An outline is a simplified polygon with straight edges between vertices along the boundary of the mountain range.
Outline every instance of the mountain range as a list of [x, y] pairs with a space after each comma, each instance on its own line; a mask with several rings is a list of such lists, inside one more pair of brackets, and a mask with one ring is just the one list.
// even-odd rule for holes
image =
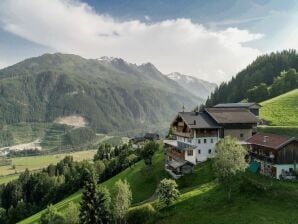
[[181, 111], [183, 106], [189, 110], [205, 101], [196, 94], [164, 75], [151, 63], [139, 65], [129, 63], [119, 58], [111, 58], [105, 57], [98, 59], [86, 59], [76, 55], [56, 53], [27, 59], [12, 66], [0, 70], [0, 120], [4, 123], [8, 124], [22, 122], [52, 122], [59, 117], [75, 115], [85, 118], [88, 122], [90, 127], [98, 132], [105, 133], [118, 133], [130, 135], [147, 131], [155, 131], [166, 130], [170, 121], [177, 111]]
[[205, 99], [209, 98], [208, 97], [211, 93], [217, 86], [215, 83], [212, 83], [192, 76], [184, 75], [178, 72], [175, 72], [171, 73], [166, 75], [166, 76], [171, 79], [175, 81], [180, 85], [185, 88], [198, 97]]

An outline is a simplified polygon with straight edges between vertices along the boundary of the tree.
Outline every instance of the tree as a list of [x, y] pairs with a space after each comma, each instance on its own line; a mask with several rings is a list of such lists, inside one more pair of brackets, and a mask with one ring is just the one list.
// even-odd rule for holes
[[99, 189], [96, 188], [96, 183], [94, 178], [94, 174], [89, 174], [91, 175], [89, 181], [86, 182], [85, 189], [83, 193], [82, 198], [80, 212], [80, 223], [85, 224], [97, 224], [108, 223], [110, 215], [110, 198], [109, 194], [107, 190]]
[[180, 193], [178, 189], [177, 188], [178, 186], [175, 180], [164, 178], [166, 179], [161, 180], [158, 186], [157, 191], [158, 198], [161, 202], [165, 203], [166, 206], [168, 206], [179, 197]]
[[41, 216], [40, 220], [40, 224], [63, 224], [66, 222], [61, 214], [62, 213], [57, 212], [56, 208], [54, 206], [50, 205], [49, 205], [46, 210]]
[[72, 202], [68, 205], [65, 215], [65, 222], [68, 224], [78, 224], [79, 222], [79, 209], [77, 205]]
[[100, 181], [106, 169], [106, 167], [103, 161], [99, 160], [97, 160], [94, 162], [94, 166], [96, 174], [97, 180], [99, 180]]
[[140, 153], [141, 157], [144, 161], [147, 166], [151, 166], [152, 164], [152, 159], [154, 155], [154, 153], [158, 150], [159, 146], [159, 144], [157, 142], [151, 141], [147, 143], [146, 143], [143, 149], [142, 149]]
[[242, 172], [244, 172], [247, 166], [245, 159], [246, 149], [241, 146], [236, 140], [230, 137], [226, 137], [217, 143], [216, 148], [216, 154], [213, 165], [215, 172], [219, 182], [224, 188], [228, 194], [228, 200], [232, 199], [231, 198], [232, 185], [235, 180], [236, 176]]
[[131, 204], [132, 196], [132, 194], [129, 183], [125, 180], [123, 182], [120, 178], [115, 184], [112, 195], [113, 195], [112, 200], [112, 213], [114, 217], [116, 223], [122, 223], [122, 221], [125, 221], [125, 218], [129, 208]]

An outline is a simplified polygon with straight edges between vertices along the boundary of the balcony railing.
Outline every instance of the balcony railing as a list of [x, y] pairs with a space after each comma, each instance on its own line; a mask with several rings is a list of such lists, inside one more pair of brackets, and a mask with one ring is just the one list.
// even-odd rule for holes
[[173, 131], [173, 134], [176, 135], [183, 137], [191, 138], [194, 136], [190, 133], [185, 132]]
[[275, 162], [274, 158], [271, 157], [266, 155], [261, 155], [253, 152], [249, 152], [249, 155], [253, 158], [263, 161], [270, 163], [274, 164], [273, 163]]

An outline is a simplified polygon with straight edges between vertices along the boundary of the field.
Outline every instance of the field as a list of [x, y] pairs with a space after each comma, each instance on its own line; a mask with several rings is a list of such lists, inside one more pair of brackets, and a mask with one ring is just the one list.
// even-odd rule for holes
[[[92, 159], [94, 155], [96, 152], [96, 150], [89, 150], [87, 151], [82, 151], [69, 153], [65, 153], [52, 155], [44, 155], [36, 156], [20, 157], [12, 158], [12, 165], [6, 166], [0, 166], [0, 183], [4, 183], [10, 181], [8, 180], [16, 179], [19, 175], [15, 173], [19, 173], [22, 172], [27, 168], [30, 170], [37, 170], [47, 166], [52, 163], [53, 164], [54, 164], [58, 162], [64, 158], [65, 156], [70, 155], [74, 157], [74, 160], [79, 161], [86, 159], [87, 160]], [[15, 169], [12, 169], [12, 166], [13, 165], [15, 165]], [[14, 174], [16, 175], [11, 175]]]
[[298, 89], [289, 92], [261, 103], [262, 106], [260, 111], [261, 117], [264, 121], [265, 120], [268, 125], [273, 126], [294, 126], [298, 127]]

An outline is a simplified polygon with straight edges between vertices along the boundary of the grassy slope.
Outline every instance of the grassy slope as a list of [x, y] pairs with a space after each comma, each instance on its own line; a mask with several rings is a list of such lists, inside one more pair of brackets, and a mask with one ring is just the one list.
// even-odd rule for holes
[[247, 173], [246, 175], [255, 181], [265, 183], [268, 185], [272, 184], [272, 190], [264, 193], [254, 194], [248, 194], [244, 192], [237, 191], [233, 193], [233, 197], [231, 202], [227, 202], [226, 194], [214, 180], [209, 178], [213, 175], [211, 169], [207, 168], [206, 172], [196, 171], [192, 176], [204, 180], [191, 190], [183, 192], [178, 201], [168, 208], [164, 208], [159, 211], [156, 216], [149, 220], [149, 223], [160, 223], [164, 224], [169, 223], [174, 224], [182, 223], [187, 224], [198, 223], [202, 224], [217, 223], [236, 223], [240, 224], [251, 223], [261, 224], [284, 223], [296, 223], [298, 216], [296, 199], [298, 195], [298, 183], [288, 183], [270, 179], [265, 177]]
[[26, 157], [20, 157], [12, 158], [12, 162], [16, 167], [15, 171], [11, 167], [13, 166], [0, 166], [0, 175], [4, 175], [0, 177], [0, 184], [5, 183], [18, 177], [18, 174], [15, 174], [15, 172], [19, 172], [18, 173], [22, 172], [27, 168], [32, 171], [33, 170], [37, 170], [47, 166], [52, 163], [53, 164], [57, 163], [58, 162], [63, 159], [66, 155], [70, 155], [74, 157], [74, 160], [79, 161], [83, 161], [81, 160], [88, 159], [86, 160], [93, 158], [93, 157], [96, 152], [96, 150], [90, 150], [86, 151], [82, 151], [70, 153], [66, 153], [51, 155], [32, 156]]
[[[178, 201], [168, 208], [161, 209], [148, 223], [160, 223], [164, 224], [169, 223], [175, 224], [182, 223], [186, 224], [197, 223], [207, 224], [212, 223], [235, 223], [244, 224], [251, 223], [270, 224], [295, 223], [298, 218], [296, 197], [298, 199], [298, 183], [283, 182], [252, 174], [245, 174], [250, 178], [257, 182], [262, 182], [272, 186], [270, 191], [264, 193], [254, 194], [248, 194], [244, 192], [237, 191], [233, 193], [233, 199], [230, 203], [226, 199], [226, 194], [215, 181], [210, 162], [197, 165], [194, 172], [178, 180], [179, 187], [182, 193]], [[102, 184], [110, 189], [117, 180], [126, 178], [130, 182], [132, 189], [135, 203], [150, 197], [154, 191], [158, 180], [165, 176], [163, 169], [163, 158], [160, 153], [154, 158], [155, 166], [153, 172], [147, 172], [146, 176], [142, 171], [144, 166], [143, 162], [139, 162], [136, 166], [127, 169], [121, 173]], [[80, 202], [81, 192], [78, 192], [55, 205], [58, 210], [64, 212], [69, 202]], [[41, 213], [39, 213], [20, 222], [24, 224], [37, 223]], [[151, 203], [155, 204], [155, 202], [143, 202], [146, 203]], [[153, 185], [149, 180], [154, 181]]]
[[[120, 179], [126, 179], [130, 183], [133, 194], [133, 203], [137, 203], [147, 199], [153, 195], [159, 180], [167, 176], [164, 170], [164, 158], [163, 153], [161, 151], [154, 156], [153, 164], [153, 168], [150, 170], [146, 170], [144, 167], [144, 162], [142, 161], [139, 162], [134, 166], [125, 170], [112, 178], [101, 184], [109, 189], [111, 189], [116, 181]], [[55, 205], [56, 208], [63, 213], [67, 207], [70, 202], [79, 203], [81, 196], [81, 190], [68, 197]], [[24, 220], [19, 223], [25, 224], [29, 224], [38, 223], [42, 211]]]
[[261, 103], [262, 107], [260, 112], [261, 114], [261, 118], [268, 122], [269, 125], [276, 126], [298, 126], [298, 89], [289, 92]]
[[261, 103], [262, 107], [260, 113], [262, 119], [271, 126], [259, 126], [258, 131], [262, 132], [266, 132], [284, 135], [294, 136], [298, 138], [298, 89], [286, 93], [279, 96], [263, 102]]

